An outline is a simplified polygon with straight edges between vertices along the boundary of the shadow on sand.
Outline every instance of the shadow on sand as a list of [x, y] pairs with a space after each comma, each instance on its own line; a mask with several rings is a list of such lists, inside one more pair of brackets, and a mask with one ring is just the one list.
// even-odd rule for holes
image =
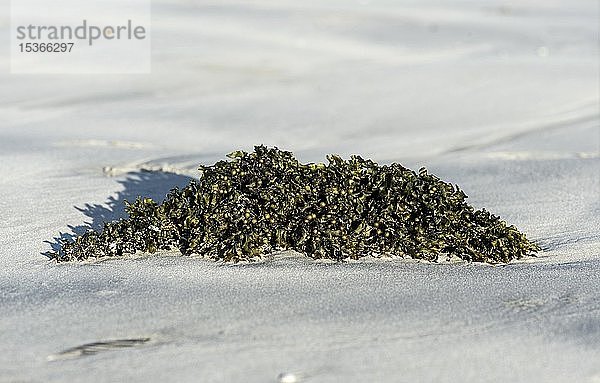
[[63, 240], [73, 241], [77, 236], [81, 235], [90, 230], [101, 230], [105, 222], [113, 221], [122, 218], [127, 218], [127, 214], [125, 211], [125, 201], [132, 202], [139, 196], [151, 198], [158, 202], [162, 202], [170, 190], [176, 187], [181, 188], [189, 184], [191, 177], [171, 173], [147, 171], [127, 173], [124, 179], [116, 181], [124, 187], [114, 196], [110, 196], [104, 204], [86, 204], [82, 207], [75, 206], [76, 209], [84, 214], [89, 220], [80, 225], [68, 225], [70, 233], [61, 233], [51, 241], [44, 241], [51, 246], [52, 250], [41, 254], [51, 258], [52, 253], [60, 250], [60, 241]]

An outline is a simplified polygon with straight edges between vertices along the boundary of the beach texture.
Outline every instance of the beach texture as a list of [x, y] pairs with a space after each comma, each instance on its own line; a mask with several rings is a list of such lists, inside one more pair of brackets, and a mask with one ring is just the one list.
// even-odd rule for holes
[[[474, 2], [311, 1], [201, 2], [160, 0], [153, 3], [152, 75], [34, 76], [8, 74], [7, 48], [0, 53], [0, 382], [167, 381], [248, 382], [304, 381], [309, 382], [600, 382], [600, 116], [597, 2]], [[497, 266], [475, 263], [428, 263], [405, 259], [366, 259], [342, 263], [311, 260], [291, 252], [277, 253], [253, 263], [225, 263], [168, 252], [96, 262], [53, 263], [44, 255], [63, 240], [124, 216], [123, 203], [143, 194], [160, 202], [173, 186], [185, 187], [196, 174], [198, 164], [211, 165], [236, 148], [250, 151], [258, 143], [293, 151], [302, 162], [319, 162], [329, 153], [358, 154], [382, 164], [396, 162], [414, 170], [423, 166], [443, 180], [460, 185], [475, 208], [487, 208], [520, 229], [543, 248], [537, 257]], [[0, 2], [0, 46], [8, 45], [8, 1]]]

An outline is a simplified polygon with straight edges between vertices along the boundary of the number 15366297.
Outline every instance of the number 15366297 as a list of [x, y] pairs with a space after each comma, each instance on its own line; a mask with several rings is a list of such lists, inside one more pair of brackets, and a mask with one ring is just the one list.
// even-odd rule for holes
[[19, 43], [19, 51], [22, 53], [70, 53], [75, 43]]

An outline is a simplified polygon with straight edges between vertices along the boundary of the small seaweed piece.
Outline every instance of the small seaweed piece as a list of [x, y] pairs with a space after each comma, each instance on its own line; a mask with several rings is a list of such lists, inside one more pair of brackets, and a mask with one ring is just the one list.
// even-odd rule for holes
[[121, 349], [139, 347], [149, 342], [150, 338], [138, 338], [118, 339], [88, 343], [67, 349], [55, 354], [48, 356], [47, 361], [55, 361], [69, 359], [73, 359], [86, 356], [94, 355], [103, 352]]
[[355, 155], [346, 160], [336, 155], [327, 156], [328, 163], [300, 163], [291, 152], [256, 145], [254, 152], [237, 151], [228, 155], [229, 160], [200, 167], [201, 176], [182, 189], [174, 188], [160, 205], [150, 198], [140, 198], [125, 207], [130, 218], [106, 223], [102, 230], [85, 233], [72, 241], [64, 239], [59, 250], [50, 254], [57, 261], [77, 261], [91, 258], [112, 257], [139, 252], [153, 253], [159, 250], [179, 249], [183, 255], [197, 254], [227, 261], [240, 261], [282, 250], [293, 250], [314, 258], [341, 260], [372, 256], [396, 255], [435, 261], [441, 256], [456, 256], [467, 261], [502, 263], [536, 253], [540, 248], [514, 227], [484, 209], [476, 210], [465, 202], [467, 197], [459, 187], [442, 181], [422, 167], [417, 173], [396, 163], [383, 166]]

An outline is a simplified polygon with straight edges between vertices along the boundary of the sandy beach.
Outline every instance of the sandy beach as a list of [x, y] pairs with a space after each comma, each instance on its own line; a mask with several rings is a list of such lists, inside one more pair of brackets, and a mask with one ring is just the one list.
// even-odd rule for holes
[[[152, 3], [152, 75], [10, 75], [8, 49], [0, 50], [0, 377], [0, 382], [146, 382], [150, 381], [255, 382], [600, 382], [600, 91], [598, 2], [549, 1], [505, 2], [281, 1], [218, 2], [159, 0]], [[170, 189], [198, 177], [197, 165], [210, 165], [235, 149], [250, 150], [258, 143], [293, 151], [302, 161], [322, 161], [328, 153], [359, 154], [381, 163], [398, 162], [415, 170], [423, 166], [443, 180], [460, 185], [474, 207], [487, 209], [519, 228], [544, 249], [537, 256], [505, 265], [421, 262], [407, 259], [363, 259], [357, 262], [317, 262], [287, 251], [252, 263], [230, 264], [168, 252], [96, 262], [56, 264], [43, 255], [64, 238], [102, 227], [103, 222], [124, 217], [123, 202], [144, 195], [160, 201]], [[0, 0], [0, 47], [9, 45], [9, 3]]]

